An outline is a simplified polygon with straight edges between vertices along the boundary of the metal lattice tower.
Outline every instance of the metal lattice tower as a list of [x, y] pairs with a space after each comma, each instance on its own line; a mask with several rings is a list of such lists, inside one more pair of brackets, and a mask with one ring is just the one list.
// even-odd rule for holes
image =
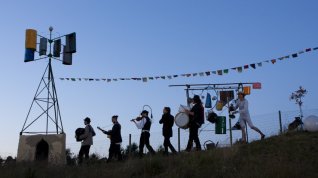
[[[64, 37], [68, 35], [62, 36], [52, 39], [52, 33], [53, 29], [51, 26], [49, 29], [50, 32], [49, 39], [45, 39], [50, 43], [48, 44], [49, 48], [49, 53], [44, 55], [46, 56], [35, 60], [48, 59], [48, 63], [38, 86], [32, 102], [27, 115], [21, 131], [19, 135], [28, 134], [60, 134], [64, 133], [62, 120], [61, 116], [55, 82], [54, 79], [52, 64], [52, 60], [57, 60], [61, 61], [59, 57], [55, 57], [52, 53], [52, 45], [56, 40], [60, 40], [63, 36]], [[41, 122], [41, 124], [45, 123], [45, 128], [42, 130], [37, 130], [43, 128], [35, 127], [30, 127], [34, 124]], [[64, 53], [66, 53], [65, 48], [66, 44], [63, 49], [63, 59], [64, 57]], [[42, 38], [46, 38], [40, 35], [36, 35]], [[63, 64], [65, 64], [64, 59], [63, 60]]]

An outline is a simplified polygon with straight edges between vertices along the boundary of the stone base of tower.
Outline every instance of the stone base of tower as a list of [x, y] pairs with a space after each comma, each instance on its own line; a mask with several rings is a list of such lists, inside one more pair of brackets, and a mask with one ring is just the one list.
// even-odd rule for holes
[[48, 135], [20, 135], [18, 148], [17, 161], [20, 162], [30, 162], [37, 161], [46, 162], [49, 164], [66, 164], [66, 135], [64, 134], [52, 134]]

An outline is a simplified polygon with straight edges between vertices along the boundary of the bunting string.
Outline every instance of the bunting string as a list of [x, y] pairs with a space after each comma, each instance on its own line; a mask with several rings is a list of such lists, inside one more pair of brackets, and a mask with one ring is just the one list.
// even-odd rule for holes
[[225, 75], [230, 73], [230, 70], [238, 73], [242, 73], [244, 70], [255, 69], [262, 67], [264, 66], [262, 65], [267, 63], [271, 64], [275, 64], [279, 61], [282, 61], [288, 59], [298, 58], [300, 55], [314, 51], [318, 51], [318, 47], [314, 47], [316, 48], [306, 48], [305, 50], [301, 50], [295, 53], [277, 58], [276, 58], [255, 63], [247, 64], [241, 66], [224, 69], [215, 70], [211, 71], [203, 71], [195, 73], [188, 73], [169, 75], [162, 75], [146, 77], [142, 77], [114, 78], [65, 78], [59, 78], [60, 80], [65, 81], [99, 81], [106, 82], [127, 81], [132, 81], [130, 80], [137, 81], [146, 82], [156, 80], [160, 80], [158, 79], [164, 80], [168, 79], [169, 80], [180, 77], [202, 77], [214, 75], [220, 76]]

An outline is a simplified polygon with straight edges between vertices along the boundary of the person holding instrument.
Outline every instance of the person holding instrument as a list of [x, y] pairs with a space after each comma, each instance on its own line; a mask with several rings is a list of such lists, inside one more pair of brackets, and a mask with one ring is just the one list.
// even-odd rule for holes
[[189, 138], [188, 143], [186, 149], [186, 151], [190, 152], [192, 148], [193, 144], [193, 140], [195, 142], [196, 146], [196, 150], [199, 151], [201, 150], [201, 146], [200, 141], [198, 135], [198, 130], [204, 122], [204, 108], [202, 104], [202, 102], [199, 96], [198, 95], [194, 95], [193, 100], [193, 104], [194, 104], [191, 110], [185, 110], [185, 114], [186, 112], [188, 114], [190, 119], [189, 124]]
[[139, 149], [139, 156], [142, 157], [143, 155], [143, 149], [145, 144], [150, 153], [154, 155], [155, 153], [155, 152], [150, 144], [149, 140], [150, 136], [151, 121], [149, 117], [148, 118], [148, 113], [150, 113], [146, 110], [144, 110], [141, 112], [141, 116], [136, 118], [137, 119], [133, 119], [130, 121], [134, 122], [137, 127], [137, 128], [142, 130], [140, 138]]
[[122, 141], [121, 132], [121, 126], [118, 121], [118, 115], [114, 115], [113, 117], [112, 115], [112, 121], [113, 125], [112, 130], [106, 131], [100, 128], [101, 127], [96, 127], [100, 130], [105, 134], [107, 134], [108, 138], [110, 138], [111, 142], [109, 149], [109, 156], [107, 160], [107, 162], [110, 162], [112, 159], [114, 155], [118, 157], [116, 158], [120, 161], [122, 160], [122, 156], [120, 148], [121, 146]]
[[235, 110], [239, 109], [237, 110], [239, 111], [232, 111], [231, 115], [232, 114], [234, 114], [239, 113], [240, 115], [239, 120], [242, 133], [242, 142], [245, 143], [246, 143], [246, 122], [248, 123], [249, 127], [257, 132], [261, 135], [261, 139], [264, 139], [265, 137], [265, 136], [258, 128], [254, 126], [251, 120], [248, 108], [248, 102], [245, 98], [245, 94], [242, 92], [238, 92], [238, 99], [236, 103]]

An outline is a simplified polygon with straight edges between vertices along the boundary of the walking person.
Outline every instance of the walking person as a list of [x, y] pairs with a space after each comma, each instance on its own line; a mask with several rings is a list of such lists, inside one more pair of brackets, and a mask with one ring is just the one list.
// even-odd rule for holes
[[143, 110], [141, 114], [141, 117], [137, 117], [136, 119], [133, 119], [130, 121], [134, 122], [138, 129], [141, 129], [140, 141], [139, 146], [139, 156], [142, 157], [143, 155], [143, 149], [145, 145], [150, 153], [154, 155], [155, 153], [155, 152], [150, 144], [149, 139], [150, 139], [150, 135], [151, 121], [149, 117], [148, 118], [148, 113], [150, 113], [146, 110]]
[[238, 99], [235, 108], [236, 111], [238, 108], [238, 111], [231, 112], [234, 114], [238, 113], [240, 114], [239, 119], [241, 129], [242, 133], [242, 142], [245, 143], [246, 143], [246, 122], [249, 126], [249, 127], [259, 133], [261, 137], [262, 140], [263, 138], [264, 140], [265, 136], [261, 131], [261, 130], [254, 126], [251, 120], [248, 107], [248, 100], [245, 99], [245, 95], [243, 92], [239, 92], [238, 95]]
[[81, 145], [81, 147], [78, 156], [79, 164], [82, 164], [83, 160], [83, 157], [84, 155], [86, 162], [89, 158], [89, 151], [92, 144], [93, 146], [93, 136], [95, 136], [96, 135], [94, 130], [90, 124], [91, 123], [91, 119], [88, 117], [87, 116], [84, 120], [85, 128], [85, 132], [76, 139], [82, 140]]
[[173, 131], [172, 129], [174, 122], [174, 116], [171, 115], [171, 111], [170, 107], [164, 107], [163, 112], [163, 114], [161, 120], [158, 122], [161, 124], [163, 124], [162, 133], [164, 137], [164, 143], [163, 143], [165, 151], [164, 149], [165, 156], [166, 155], [168, 155], [168, 149], [169, 147], [172, 152], [172, 153], [176, 154], [177, 152], [173, 146], [170, 141], [170, 137], [174, 136], [173, 135]]
[[186, 112], [189, 116], [189, 138], [188, 143], [186, 149], [186, 151], [190, 152], [192, 148], [193, 144], [193, 140], [195, 142], [196, 146], [196, 150], [199, 151], [201, 150], [201, 146], [200, 141], [198, 135], [198, 130], [204, 122], [204, 108], [202, 104], [202, 102], [199, 96], [198, 95], [194, 95], [192, 103], [194, 104], [191, 110], [185, 110], [185, 114]]
[[121, 134], [121, 126], [118, 121], [118, 115], [114, 115], [113, 117], [112, 115], [112, 121], [113, 125], [112, 130], [106, 131], [98, 127], [104, 134], [107, 134], [111, 141], [111, 143], [109, 149], [109, 156], [107, 160], [107, 162], [110, 162], [112, 160], [113, 156], [117, 156], [117, 158], [120, 162], [122, 160], [122, 156], [120, 148], [121, 148], [122, 139]]

